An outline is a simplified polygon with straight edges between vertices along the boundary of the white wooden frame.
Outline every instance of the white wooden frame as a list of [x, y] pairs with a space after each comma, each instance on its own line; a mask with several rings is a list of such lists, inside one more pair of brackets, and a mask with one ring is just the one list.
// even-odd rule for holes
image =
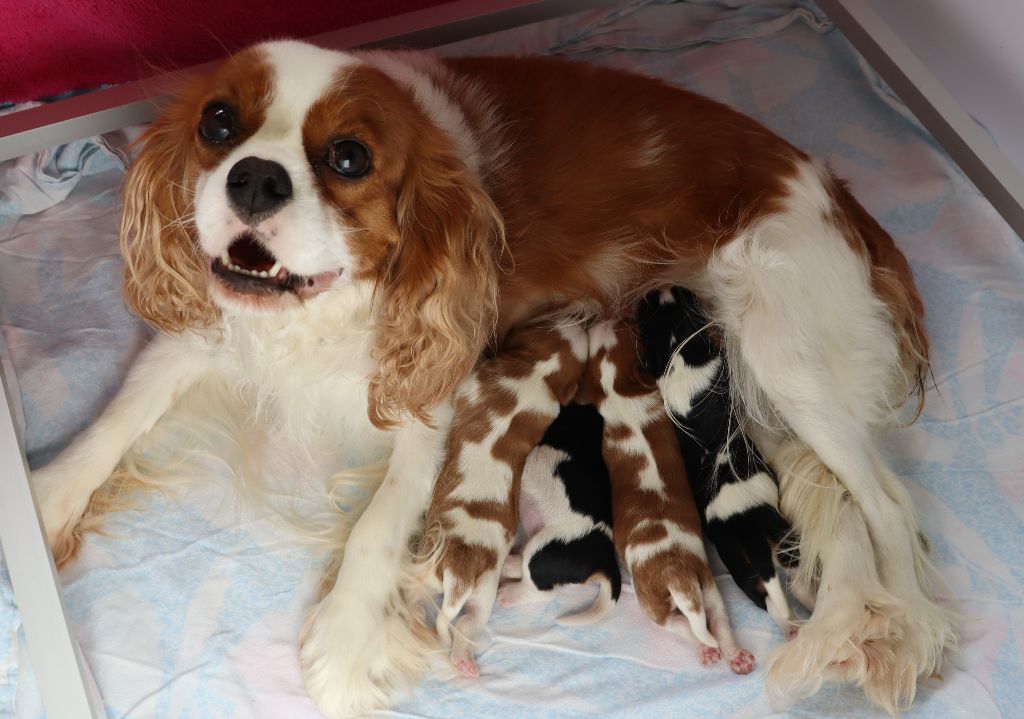
[[[103, 716], [103, 703], [67, 620], [58, 578], [34, 502], [23, 447], [16, 431], [13, 408], [16, 401], [4, 383], [5, 407], [0, 407], [0, 540], [16, 596], [36, 677], [48, 719], [79, 719]], [[1024, 176], [1000, 152], [993, 142], [864, 0], [818, 0], [821, 6], [979, 188], [1018, 234], [1024, 238]], [[429, 47], [609, 4], [614, 0], [463, 0], [310, 38], [319, 45], [338, 48], [385, 44]], [[37, 150], [153, 119], [169, 87], [183, 75], [203, 71], [205, 65], [164, 78], [135, 82], [0, 117], [0, 160], [21, 156]]]
[[999, 149], [991, 137], [962, 107], [869, 4], [866, 0], [815, 0], [847, 38], [883, 78], [1009, 224], [1019, 237], [1024, 238], [1024, 174]]

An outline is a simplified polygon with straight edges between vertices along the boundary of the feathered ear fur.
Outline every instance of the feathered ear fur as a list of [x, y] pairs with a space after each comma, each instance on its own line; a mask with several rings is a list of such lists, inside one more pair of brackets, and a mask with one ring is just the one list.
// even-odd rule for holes
[[377, 288], [378, 339], [375, 355], [377, 369], [370, 382], [370, 420], [379, 427], [394, 426], [405, 415], [427, 420], [430, 409], [450, 395], [461, 380], [469, 373], [494, 333], [497, 313], [497, 253], [504, 236], [501, 215], [477, 179], [457, 155], [452, 140], [437, 130], [419, 141], [423, 153], [406, 174], [397, 202], [397, 218], [400, 237], [389, 262], [385, 266]]
[[189, 162], [189, 153], [194, 141], [194, 105], [189, 96], [182, 96], [163, 112], [138, 141], [142, 144], [141, 152], [129, 171], [123, 191], [123, 208], [120, 235], [121, 250], [124, 260], [124, 292], [128, 304], [152, 326], [165, 332], [176, 333], [186, 329], [211, 325], [217, 322], [218, 314], [208, 295], [205, 259], [198, 247], [193, 220], [194, 171]]

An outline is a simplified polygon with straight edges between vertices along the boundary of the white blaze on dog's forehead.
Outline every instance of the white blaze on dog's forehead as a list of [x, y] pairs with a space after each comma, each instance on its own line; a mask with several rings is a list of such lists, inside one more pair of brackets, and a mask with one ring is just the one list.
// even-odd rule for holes
[[[211, 256], [223, 257], [240, 232], [248, 228], [257, 232], [279, 266], [292, 274], [310, 277], [343, 271], [354, 264], [346, 238], [348, 228], [322, 200], [303, 140], [303, 125], [311, 107], [344, 80], [348, 68], [361, 64], [357, 56], [323, 49], [302, 42], [286, 41], [261, 44], [257, 51], [271, 70], [271, 88], [263, 122], [252, 135], [236, 146], [211, 173], [202, 177], [196, 196], [196, 223], [203, 252]], [[238, 161], [251, 156], [278, 163], [290, 177], [292, 190], [288, 203], [252, 227], [237, 215], [226, 193], [227, 174]]]
[[273, 70], [274, 79], [271, 101], [266, 111], [264, 122], [257, 134], [262, 136], [273, 135], [285, 136], [296, 134], [300, 137], [303, 123], [308, 110], [337, 82], [339, 70], [361, 64], [358, 57], [347, 53], [323, 49], [310, 44], [294, 41], [274, 41], [260, 46]]

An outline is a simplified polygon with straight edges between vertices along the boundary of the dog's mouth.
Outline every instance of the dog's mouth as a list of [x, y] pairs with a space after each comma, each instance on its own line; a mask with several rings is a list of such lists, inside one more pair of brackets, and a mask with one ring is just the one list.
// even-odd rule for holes
[[244, 233], [233, 240], [224, 254], [215, 258], [207, 258], [211, 274], [218, 280], [222, 287], [238, 294], [266, 296], [293, 293], [301, 298], [312, 297], [327, 289], [341, 274], [342, 269], [311, 275], [302, 275], [291, 272], [251, 233]]

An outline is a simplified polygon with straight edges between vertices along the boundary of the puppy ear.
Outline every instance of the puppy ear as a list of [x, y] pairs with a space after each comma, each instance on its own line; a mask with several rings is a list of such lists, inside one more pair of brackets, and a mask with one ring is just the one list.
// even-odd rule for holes
[[158, 330], [175, 333], [191, 328], [213, 325], [218, 321], [218, 314], [208, 296], [206, 262], [198, 246], [193, 219], [194, 174], [188, 160], [195, 133], [192, 98], [185, 94], [171, 104], [139, 140], [143, 147], [129, 171], [123, 190], [123, 207], [120, 231], [120, 244], [124, 262], [124, 291], [127, 304]]
[[473, 173], [458, 156], [451, 138], [436, 129], [420, 139], [418, 156], [407, 171], [397, 201], [398, 243], [378, 282], [375, 312], [377, 321], [376, 370], [370, 381], [370, 420], [379, 427], [393, 426], [405, 414], [427, 420], [430, 409], [446, 398], [473, 367], [493, 335], [497, 316], [497, 253], [505, 235], [501, 215]]

